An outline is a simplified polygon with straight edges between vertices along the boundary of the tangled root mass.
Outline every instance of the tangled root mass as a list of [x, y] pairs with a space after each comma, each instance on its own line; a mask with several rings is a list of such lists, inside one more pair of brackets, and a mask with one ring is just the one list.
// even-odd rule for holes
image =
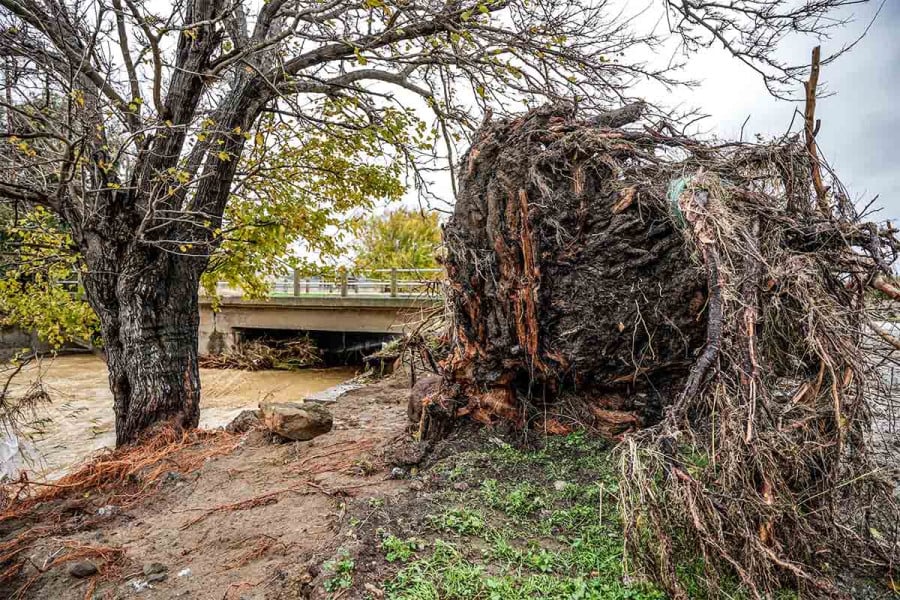
[[420, 426], [424, 436], [440, 436], [462, 417], [556, 433], [587, 426], [624, 439], [620, 447], [625, 486], [621, 493], [630, 547], [637, 562], [675, 597], [686, 597], [676, 566], [702, 555], [710, 585], [736, 578], [753, 596], [764, 596], [786, 584], [820, 596], [837, 593], [832, 577], [836, 566], [852, 562], [889, 575], [897, 553], [898, 516], [889, 486], [879, 479], [868, 453], [871, 403], [882, 381], [876, 366], [899, 344], [872, 322], [873, 305], [900, 297], [889, 279], [898, 246], [893, 228], [862, 222], [837, 179], [824, 198], [810, 177], [812, 159], [801, 141], [791, 137], [774, 144], [706, 143], [651, 127], [612, 127], [602, 118], [584, 119], [567, 105], [554, 105], [483, 125], [461, 165], [461, 194], [445, 233], [454, 340], [440, 396], [427, 399]]

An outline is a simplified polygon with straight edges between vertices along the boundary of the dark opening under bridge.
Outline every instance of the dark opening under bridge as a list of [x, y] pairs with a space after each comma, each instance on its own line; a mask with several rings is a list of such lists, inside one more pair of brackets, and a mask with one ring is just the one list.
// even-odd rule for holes
[[237, 291], [220, 285], [218, 307], [214, 312], [212, 298], [200, 296], [200, 312], [199, 348], [201, 353], [218, 353], [235, 349], [242, 340], [302, 333], [310, 334], [320, 345], [342, 346], [345, 351], [356, 347], [369, 349], [410, 329], [442, 305], [436, 270], [426, 272], [434, 278], [401, 279], [406, 272], [399, 270], [377, 271], [389, 277], [382, 279], [365, 279], [343, 274], [332, 277], [302, 278], [295, 274], [292, 280], [275, 281], [267, 298], [260, 299], [245, 298]]

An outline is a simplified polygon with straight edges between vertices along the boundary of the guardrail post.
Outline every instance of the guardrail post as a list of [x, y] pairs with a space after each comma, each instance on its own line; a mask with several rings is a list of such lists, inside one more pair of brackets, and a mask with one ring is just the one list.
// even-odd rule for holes
[[301, 281], [300, 274], [299, 270], [295, 269], [293, 271], [293, 296], [299, 296], [301, 291]]
[[390, 296], [395, 298], [398, 294], [398, 289], [397, 272], [396, 268], [392, 268], [390, 278]]
[[342, 270], [340, 277], [340, 294], [343, 298], [347, 296], [348, 288], [348, 275], [346, 270]]

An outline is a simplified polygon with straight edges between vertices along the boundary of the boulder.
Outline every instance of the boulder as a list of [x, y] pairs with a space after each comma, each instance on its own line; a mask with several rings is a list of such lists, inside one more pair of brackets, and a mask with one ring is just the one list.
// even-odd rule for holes
[[68, 572], [70, 576], [81, 579], [92, 576], [98, 573], [99, 569], [93, 562], [86, 560], [82, 560], [71, 563], [68, 567]]
[[333, 418], [329, 411], [320, 404], [316, 403], [289, 402], [283, 403], [261, 403], [260, 409], [264, 426], [274, 433], [289, 440], [300, 441], [306, 441], [329, 432], [333, 425]]

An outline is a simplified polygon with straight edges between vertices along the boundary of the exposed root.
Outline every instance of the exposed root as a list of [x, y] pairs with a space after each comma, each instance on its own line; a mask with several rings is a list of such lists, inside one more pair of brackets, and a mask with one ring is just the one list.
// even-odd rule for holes
[[[224, 565], [220, 572], [236, 569], [257, 560], [273, 551], [278, 551], [283, 554], [288, 551], [290, 545], [279, 541], [274, 537], [267, 535], [258, 535], [252, 547], [241, 554], [237, 559]], [[242, 540], [240, 544], [242, 547], [250, 540]]]
[[[106, 499], [104, 503], [127, 506], [147, 496], [151, 487], [169, 472], [186, 473], [196, 470], [209, 458], [226, 454], [234, 450], [239, 440], [238, 436], [222, 432], [185, 431], [165, 424], [156, 431], [148, 434], [137, 443], [106, 452], [54, 483], [31, 482], [24, 477], [17, 482], [5, 484], [2, 497], [6, 499], [0, 518], [0, 525], [13, 531], [9, 537], [0, 542], [0, 589], [6, 587], [19, 576], [27, 562], [27, 552], [41, 540], [71, 532], [73, 527], [63, 515], [66, 503], [84, 503], [85, 495]], [[116, 565], [122, 554], [122, 549], [88, 546], [71, 546], [19, 587], [20, 596], [31, 586], [44, 570], [65, 562], [95, 557], [103, 560], [104, 565]], [[106, 567], [101, 567], [100, 578], [111, 574]], [[92, 514], [95, 508], [85, 506], [86, 512]], [[81, 527], [91, 524], [89, 518]]]
[[646, 127], [642, 130], [606, 129], [576, 115], [571, 107], [550, 105], [518, 118], [485, 124], [470, 151], [457, 209], [446, 229], [454, 340], [446, 362], [443, 394], [423, 407], [421, 429], [425, 437], [442, 435], [460, 417], [563, 434], [574, 426], [647, 428], [627, 435], [620, 448], [623, 476], [621, 499], [632, 559], [677, 598], [687, 598], [677, 568], [701, 560], [711, 587], [736, 580], [754, 597], [768, 597], [784, 586], [799, 588], [804, 597], [836, 594], [834, 574], [849, 569], [895, 580], [900, 548], [900, 515], [890, 485], [870, 457], [871, 409], [884, 390], [880, 366], [900, 344], [878, 326], [873, 308], [900, 298], [889, 269], [900, 249], [894, 228], [863, 222], [837, 178], [827, 187], [820, 181], [827, 168], [810, 149], [810, 139], [795, 135], [773, 144], [709, 144]]
[[[684, 388], [661, 424], [630, 437], [623, 453], [623, 512], [630, 517], [628, 538], [635, 556], [644, 557], [655, 530], [664, 529], [678, 542], [669, 550], [674, 560], [686, 561], [700, 547], [710, 581], [716, 583], [726, 573], [734, 574], [754, 597], [765, 597], [783, 585], [797, 586], [811, 596], [838, 593], [826, 571], [836, 565], [883, 574], [891, 572], [898, 554], [896, 522], [900, 517], [888, 482], [883, 481], [867, 456], [868, 406], [879, 373], [870, 371], [871, 356], [880, 351], [864, 343], [868, 319], [864, 284], [855, 249], [848, 244], [793, 248], [792, 236], [815, 219], [818, 235], [833, 226], [832, 240], [860, 227], [835, 215], [831, 221], [820, 221], [811, 212], [823, 204], [810, 202], [808, 213], [789, 208], [777, 193], [751, 203], [743, 190], [718, 175], [699, 171], [677, 199], [687, 217], [686, 241], [697, 250], [709, 276], [710, 304], [707, 313], [707, 342]], [[669, 574], [665, 583], [675, 597], [686, 597], [679, 580]], [[644, 561], [645, 566], [659, 573], [659, 558]], [[893, 240], [880, 245], [891, 256]]]

